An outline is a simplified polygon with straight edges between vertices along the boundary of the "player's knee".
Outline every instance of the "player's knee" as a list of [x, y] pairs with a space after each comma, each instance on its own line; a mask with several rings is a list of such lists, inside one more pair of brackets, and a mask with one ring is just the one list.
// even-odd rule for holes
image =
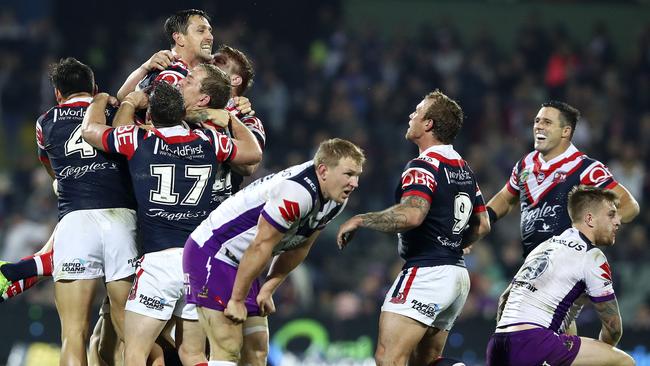
[[205, 362], [206, 358], [204, 351], [196, 345], [187, 345], [185, 341], [184, 343], [179, 346], [178, 351], [178, 355], [183, 365], [193, 365]]
[[636, 364], [635, 360], [629, 355], [625, 353], [621, 352], [620, 351], [621, 355], [620, 360], [617, 364], [617, 365], [622, 366], [635, 366]]

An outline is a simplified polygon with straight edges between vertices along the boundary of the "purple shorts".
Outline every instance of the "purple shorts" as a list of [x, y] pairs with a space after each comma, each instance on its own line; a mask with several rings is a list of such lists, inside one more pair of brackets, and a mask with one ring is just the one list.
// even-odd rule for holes
[[531, 329], [511, 332], [493, 334], [488, 343], [486, 354], [486, 366], [536, 366], [546, 364], [555, 366], [570, 365], [576, 359], [581, 343], [580, 337], [562, 334], [559, 335], [552, 331], [544, 328]]
[[[183, 266], [186, 295], [187, 302], [193, 304], [223, 312], [231, 296], [237, 272], [237, 268], [215, 258], [197, 244], [192, 238], [188, 238], [184, 247], [183, 260]], [[256, 299], [261, 287], [259, 279], [255, 279], [245, 300], [248, 316], [259, 316], [260, 312]]]

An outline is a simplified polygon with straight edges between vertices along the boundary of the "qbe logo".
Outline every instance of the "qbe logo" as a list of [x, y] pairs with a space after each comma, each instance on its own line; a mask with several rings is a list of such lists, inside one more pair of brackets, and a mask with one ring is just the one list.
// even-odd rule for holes
[[167, 306], [167, 307], [171, 306], [166, 299], [156, 296], [151, 297], [141, 294], [139, 296], [139, 302], [149, 309], [161, 311]]
[[86, 269], [86, 265], [87, 261], [84, 260], [79, 258], [75, 258], [77, 259], [74, 259], [70, 262], [63, 262], [61, 271], [66, 273], [73, 274], [77, 274], [84, 273]]

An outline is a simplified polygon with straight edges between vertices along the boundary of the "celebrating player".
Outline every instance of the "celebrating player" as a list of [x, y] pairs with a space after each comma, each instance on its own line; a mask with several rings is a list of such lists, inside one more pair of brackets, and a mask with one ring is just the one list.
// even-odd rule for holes
[[383, 211], [357, 215], [342, 224], [337, 235], [339, 246], [344, 247], [359, 227], [398, 234], [399, 253], [406, 261], [403, 269], [386, 296], [379, 321], [379, 338], [375, 357], [378, 365], [428, 364], [441, 357], [448, 334], [465, 303], [470, 287], [469, 276], [464, 264], [463, 249], [489, 232], [490, 227], [482, 196], [473, 172], [451, 144], [462, 127], [463, 113], [459, 105], [438, 90], [427, 95], [418, 105], [410, 117], [406, 138], [418, 146], [420, 155], [407, 164], [396, 192], [397, 204]]

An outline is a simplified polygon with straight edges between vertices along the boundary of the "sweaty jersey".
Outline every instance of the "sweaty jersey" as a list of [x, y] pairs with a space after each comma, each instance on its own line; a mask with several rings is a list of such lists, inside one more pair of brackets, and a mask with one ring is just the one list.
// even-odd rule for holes
[[396, 192], [396, 201], [400, 202], [402, 198], [414, 195], [424, 198], [430, 203], [430, 209], [421, 225], [416, 228], [398, 234], [400, 256], [406, 260], [404, 268], [420, 266], [456, 265], [465, 267], [462, 255], [462, 238], [472, 214], [485, 211], [485, 204], [474, 174], [467, 163], [450, 145], [437, 145], [429, 148], [407, 164]]
[[216, 254], [216, 258], [237, 267], [239, 261], [257, 233], [257, 223], [260, 215], [275, 228], [285, 235], [273, 250], [273, 255], [298, 247], [302, 244], [315, 232], [321, 230], [342, 211], [345, 205], [323, 199], [314, 164], [310, 161], [261, 178], [252, 183], [236, 194], [227, 199], [212, 212], [191, 235], [192, 239], [204, 250], [212, 255]]
[[233, 159], [236, 153], [236, 147], [230, 138], [210, 130], [191, 130], [181, 125], [156, 129], [149, 131], [132, 125], [107, 130], [103, 136], [103, 144], [106, 151], [122, 154], [127, 157], [138, 207], [138, 240], [144, 254], [165, 249], [183, 246], [188, 236], [211, 211], [210, 192], [219, 163], [224, 163]]
[[520, 225], [524, 256], [525, 257], [540, 243], [554, 235], [558, 235], [571, 226], [567, 208], [568, 194], [572, 188], [578, 185], [585, 185], [602, 187], [608, 189], [614, 188], [618, 184], [604, 165], [600, 162], [590, 158], [571, 145], [565, 152], [548, 162], [543, 161], [540, 153], [536, 151], [529, 153], [514, 166], [510, 179], [506, 186], [511, 193], [520, 198], [521, 212], [521, 221]]
[[[58, 198], [59, 220], [65, 215], [77, 210], [111, 208], [136, 208], [125, 159], [119, 156], [114, 156], [97, 150], [83, 140], [81, 133], [81, 122], [93, 97], [79, 97], [68, 100], [65, 104], [57, 105], [41, 116], [36, 123], [36, 132], [39, 160], [51, 164], [58, 182]], [[109, 107], [106, 111], [107, 120], [112, 118], [114, 109]]]
[[562, 334], [573, 319], [569, 311], [575, 300], [585, 292], [593, 302], [604, 302], [615, 298], [610, 267], [603, 252], [592, 244], [584, 235], [574, 228], [569, 228], [560, 235], [552, 237], [539, 245], [532, 251], [512, 281], [512, 287], [501, 318], [497, 326], [501, 328], [518, 324], [531, 324], [540, 326]]

